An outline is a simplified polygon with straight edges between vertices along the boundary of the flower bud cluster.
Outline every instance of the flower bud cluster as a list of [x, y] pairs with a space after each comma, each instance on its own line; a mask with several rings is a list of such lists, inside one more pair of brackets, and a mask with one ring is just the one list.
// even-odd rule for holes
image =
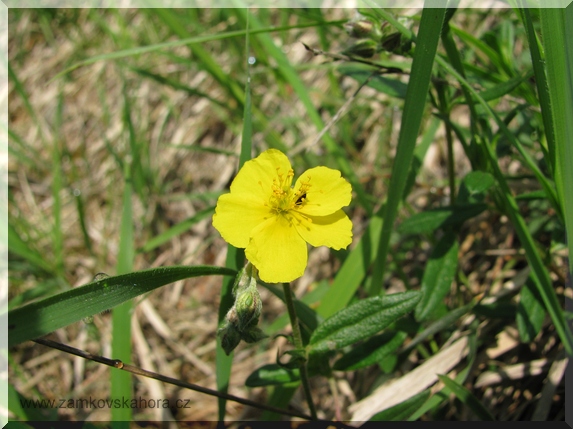
[[257, 287], [257, 269], [249, 262], [238, 274], [235, 281], [232, 292], [235, 299], [234, 304], [227, 314], [223, 325], [218, 331], [224, 351], [228, 355], [237, 347], [241, 340], [250, 343], [256, 342], [266, 337], [262, 330], [257, 327], [262, 308], [262, 303]]
[[379, 52], [383, 51], [396, 54], [403, 55], [407, 54], [410, 50], [412, 46], [411, 40], [405, 39], [401, 33], [393, 29], [388, 22], [381, 23], [376, 19], [372, 17], [367, 18], [359, 13], [356, 18], [343, 25], [351, 38], [359, 39], [341, 53], [364, 58], [370, 58]]

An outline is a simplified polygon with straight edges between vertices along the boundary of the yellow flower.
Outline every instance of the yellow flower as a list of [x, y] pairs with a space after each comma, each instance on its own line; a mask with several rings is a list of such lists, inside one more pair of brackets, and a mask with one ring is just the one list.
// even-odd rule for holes
[[307, 262], [307, 242], [313, 246], [326, 246], [336, 249], [346, 248], [352, 242], [352, 222], [340, 208], [349, 205], [351, 198], [351, 186], [341, 175], [339, 171], [322, 166], [309, 169], [301, 175], [292, 188], [294, 173], [287, 156], [275, 149], [269, 149], [253, 159], [245, 163], [231, 184], [230, 193], [220, 196], [213, 219], [213, 225], [227, 242], [238, 248], [244, 248], [247, 259], [258, 269], [260, 279], [268, 283], [289, 282], [303, 275]]

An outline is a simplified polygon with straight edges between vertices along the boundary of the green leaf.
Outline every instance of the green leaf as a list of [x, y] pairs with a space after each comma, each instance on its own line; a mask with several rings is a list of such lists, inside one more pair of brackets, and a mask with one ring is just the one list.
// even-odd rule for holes
[[44, 335], [82, 319], [112, 308], [128, 300], [162, 286], [182, 279], [207, 275], [236, 275], [236, 270], [212, 266], [173, 266], [157, 268], [105, 278], [64, 292], [10, 311], [8, 317], [9, 347]]
[[431, 395], [431, 391], [428, 389], [413, 396], [399, 404], [393, 406], [381, 412], [374, 415], [369, 421], [404, 421], [410, 417], [416, 410], [418, 410]]
[[403, 343], [407, 336], [406, 332], [399, 331], [397, 332], [386, 332], [380, 335], [375, 336], [369, 339], [362, 344], [356, 347], [336, 361], [333, 367], [334, 370], [347, 371], [358, 369], [381, 361], [388, 356], [396, 351]]
[[[540, 9], [542, 38], [545, 50], [545, 63], [547, 74], [547, 86], [550, 98], [548, 111], [542, 108], [542, 115], [551, 115], [551, 120], [554, 128], [555, 144], [555, 173], [554, 178], [562, 208], [570, 259], [573, 252], [573, 171], [570, 164], [573, 157], [573, 124], [571, 119], [573, 115], [573, 8], [570, 4], [567, 8], [555, 9]], [[569, 327], [568, 335], [569, 343], [567, 350], [569, 355], [573, 355], [573, 336]], [[569, 276], [573, 278], [573, 264], [569, 263]], [[553, 319], [552, 310], [546, 303], [546, 307]]]
[[521, 290], [519, 302], [517, 309], [516, 320], [519, 333], [521, 339], [524, 343], [528, 343], [532, 342], [541, 329], [546, 312], [541, 298], [538, 292], [538, 287], [535, 286], [533, 277], [529, 277]]
[[494, 417], [474, 395], [470, 391], [460, 384], [446, 376], [438, 374], [437, 376], [445, 385], [447, 390], [449, 390], [463, 403], [471, 409], [480, 420], [487, 421], [495, 421]]
[[383, 296], [377, 296], [359, 301], [336, 313], [325, 321], [314, 331], [309, 343], [309, 353], [318, 353], [341, 348], [353, 343], [372, 336], [412, 310], [420, 299], [421, 294], [417, 290]]
[[425, 270], [422, 280], [421, 291], [423, 295], [416, 308], [415, 312], [415, 316], [418, 321], [426, 320], [431, 316], [433, 311], [442, 303], [444, 298], [449, 292], [457, 270], [458, 254], [458, 247], [457, 236], [449, 230], [439, 241], [433, 250]]
[[495, 181], [494, 177], [489, 173], [481, 171], [474, 171], [469, 173], [464, 177], [463, 181], [466, 187], [470, 194], [483, 193], [487, 191], [490, 187], [494, 185]]
[[300, 379], [299, 370], [297, 369], [288, 369], [275, 364], [267, 364], [257, 369], [251, 373], [245, 381], [245, 385], [248, 387], [257, 387], [273, 385], [282, 385], [294, 382], [298, 383]]
[[429, 210], [413, 215], [400, 224], [397, 229], [399, 233], [408, 234], [426, 234], [435, 232], [435, 230], [449, 226], [455, 227], [460, 225], [467, 220], [480, 214], [487, 208], [486, 204], [479, 203], [475, 204], [463, 204]]

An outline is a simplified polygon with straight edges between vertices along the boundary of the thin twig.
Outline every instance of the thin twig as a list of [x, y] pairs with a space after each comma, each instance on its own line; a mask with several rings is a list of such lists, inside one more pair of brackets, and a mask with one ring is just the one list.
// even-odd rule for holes
[[34, 342], [68, 353], [109, 366], [135, 374], [154, 379], [167, 383], [192, 390], [209, 395], [221, 398], [257, 408], [285, 415], [302, 418], [308, 420], [312, 420], [312, 417], [304, 414], [267, 405], [221, 392], [169, 377], [134, 366], [125, 364], [121, 360], [115, 359], [111, 359], [89, 353], [64, 344], [45, 339], [35, 339]]
[[375, 67], [379, 69], [376, 73], [383, 74], [403, 74], [407, 72], [397, 67], [388, 67], [378, 63], [360, 57], [334, 53], [324, 51], [313, 48], [301, 42], [307, 50], [317, 57], [321, 55], [335, 60], [352, 62], [356, 62], [369, 65]]

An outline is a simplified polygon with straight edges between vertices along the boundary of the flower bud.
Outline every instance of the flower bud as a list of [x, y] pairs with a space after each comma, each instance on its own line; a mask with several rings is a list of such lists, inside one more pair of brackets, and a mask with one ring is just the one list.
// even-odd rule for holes
[[268, 337], [261, 329], [255, 326], [242, 333], [241, 334], [241, 339], [248, 343], [254, 343]]
[[233, 296], [236, 298], [243, 291], [249, 288], [256, 287], [257, 282], [258, 278], [258, 272], [256, 268], [249, 261], [244, 268], [240, 270], [235, 280], [232, 290]]
[[402, 34], [398, 32], [394, 32], [383, 37], [381, 41], [381, 45], [383, 50], [393, 53], [401, 55], [407, 53], [411, 49], [412, 43], [410, 40], [404, 40]]
[[248, 329], [249, 327], [257, 325], [262, 308], [262, 304], [258, 290], [257, 290], [256, 285], [254, 288], [250, 288], [237, 296], [234, 307], [237, 315], [237, 322], [236, 326], [239, 331], [242, 332]]
[[367, 19], [361, 18], [363, 19], [358, 19], [347, 22], [344, 26], [349, 36], [357, 39], [368, 38], [376, 40], [379, 40], [381, 35], [380, 30], [378, 25]]
[[345, 29], [351, 37], [360, 38], [369, 37], [375, 30], [374, 24], [370, 21], [365, 19], [360, 19], [355, 21], [351, 21], [344, 24]]
[[374, 40], [368, 39], [359, 40], [343, 52], [343, 54], [353, 56], [358, 56], [364, 58], [369, 58], [375, 55], [378, 50], [378, 44]]
[[241, 338], [241, 334], [235, 327], [235, 326], [227, 322], [224, 327], [218, 330], [218, 334], [221, 338], [221, 345], [226, 354], [228, 355], [237, 347], [240, 342]]

